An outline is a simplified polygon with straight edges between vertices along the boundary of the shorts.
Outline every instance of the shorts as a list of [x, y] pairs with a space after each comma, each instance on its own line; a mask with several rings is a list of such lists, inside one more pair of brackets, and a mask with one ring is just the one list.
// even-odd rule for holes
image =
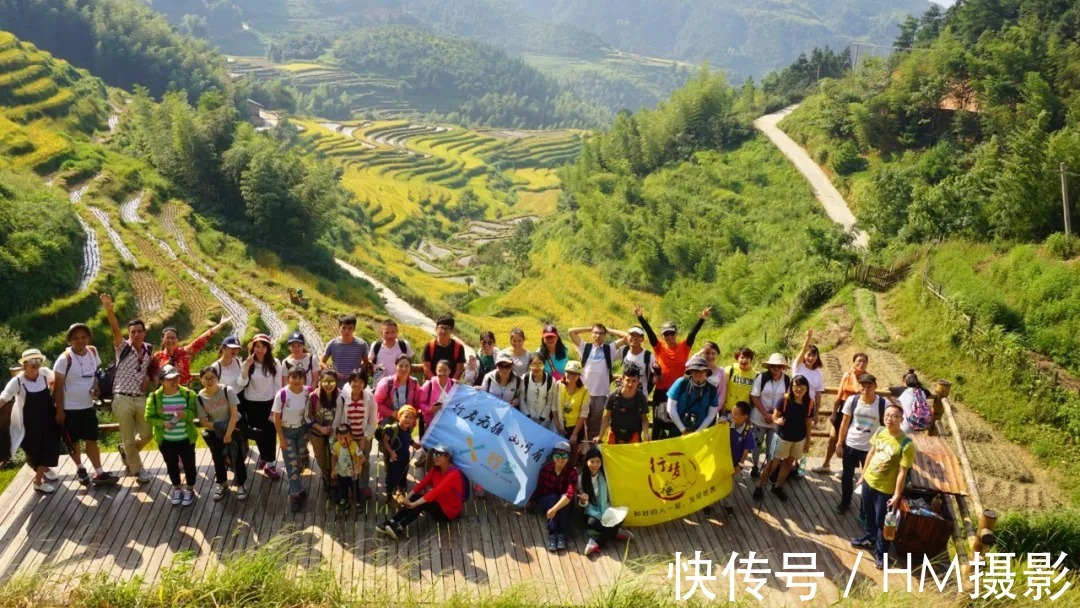
[[640, 431], [636, 431], [631, 433], [625, 433], [625, 432], [618, 434], [623, 438], [621, 439], [617, 438], [615, 431], [610, 429], [606, 443], [611, 444], [632, 444], [640, 442]]
[[77, 441], [98, 441], [98, 421], [96, 412], [92, 407], [87, 409], [71, 410], [66, 410], [62, 431], [64, 440], [70, 443]]
[[843, 418], [842, 408], [842, 404], [836, 407], [833, 412], [830, 416], [830, 421], [835, 431], [839, 433], [841, 426]]
[[781, 439], [778, 434], [774, 440], [775, 444], [773, 458], [776, 459], [790, 459], [797, 460], [801, 458], [803, 454], [803, 447], [806, 439], [798, 441], [788, 441]]

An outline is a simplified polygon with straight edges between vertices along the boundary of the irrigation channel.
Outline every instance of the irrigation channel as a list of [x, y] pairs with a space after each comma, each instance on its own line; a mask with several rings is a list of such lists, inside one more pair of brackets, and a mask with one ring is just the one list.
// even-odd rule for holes
[[[82, 271], [77, 291], [81, 291], [89, 287], [101, 270], [101, 252], [96, 233], [93, 228], [76, 212], [76, 218], [83, 229], [86, 236], [83, 251], [83, 260]], [[90, 180], [69, 192], [69, 201], [74, 205], [79, 203], [93, 180]]]
[[145, 195], [145, 191], [139, 191], [138, 193], [123, 203], [120, 208], [121, 218], [126, 223], [132, 224], [145, 223], [139, 216], [138, 212]]

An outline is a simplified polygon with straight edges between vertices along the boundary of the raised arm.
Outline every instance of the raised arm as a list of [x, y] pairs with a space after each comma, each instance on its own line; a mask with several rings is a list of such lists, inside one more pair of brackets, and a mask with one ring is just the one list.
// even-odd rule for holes
[[699, 315], [699, 318], [688, 334], [686, 340], [687, 348], [692, 348], [698, 332], [703, 327], [705, 320], [711, 316], [711, 306], [707, 306]]
[[808, 329], [806, 333], [800, 350], [794, 361], [805, 365], [804, 357], [807, 355], [812, 339], [812, 329]]
[[575, 345], [578, 349], [579, 355], [584, 347], [584, 343], [580, 336], [580, 334], [591, 332], [591, 327], [576, 327], [568, 329], [568, 334]]
[[650, 344], [655, 348], [659, 342], [659, 341], [655, 333], [643, 315], [644, 309], [639, 305], [634, 303], [633, 312], [639, 323], [646, 333]]
[[104, 293], [99, 295], [107, 315], [109, 324], [112, 332], [113, 338], [114, 348], [118, 348], [122, 345], [124, 338], [118, 321], [115, 315], [113, 301], [109, 295]]
[[193, 357], [204, 349], [211, 338], [227, 324], [231, 321], [231, 317], [226, 317], [220, 322], [193, 340], [191, 343], [184, 347], [191, 356]]

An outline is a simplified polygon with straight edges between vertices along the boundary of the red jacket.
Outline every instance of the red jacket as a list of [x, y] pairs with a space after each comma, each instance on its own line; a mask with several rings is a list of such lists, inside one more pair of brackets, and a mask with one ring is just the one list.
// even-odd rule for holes
[[[456, 466], [445, 473], [437, 467], [427, 473], [423, 479], [414, 486], [413, 493], [421, 495], [427, 502], [437, 503], [450, 521], [457, 519], [462, 511], [466, 480]], [[428, 487], [432, 488], [424, 495], [423, 490]]]

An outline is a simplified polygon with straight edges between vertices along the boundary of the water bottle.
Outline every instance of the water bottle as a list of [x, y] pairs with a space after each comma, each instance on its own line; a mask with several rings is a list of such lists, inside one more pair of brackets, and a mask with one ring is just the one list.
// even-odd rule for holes
[[895, 509], [886, 513], [883, 530], [883, 538], [887, 541], [891, 541], [895, 539], [896, 530], [899, 519], [899, 512]]
[[803, 456], [800, 460], [796, 472], [797, 477], [805, 477], [808, 465], [808, 460], [806, 456]]

